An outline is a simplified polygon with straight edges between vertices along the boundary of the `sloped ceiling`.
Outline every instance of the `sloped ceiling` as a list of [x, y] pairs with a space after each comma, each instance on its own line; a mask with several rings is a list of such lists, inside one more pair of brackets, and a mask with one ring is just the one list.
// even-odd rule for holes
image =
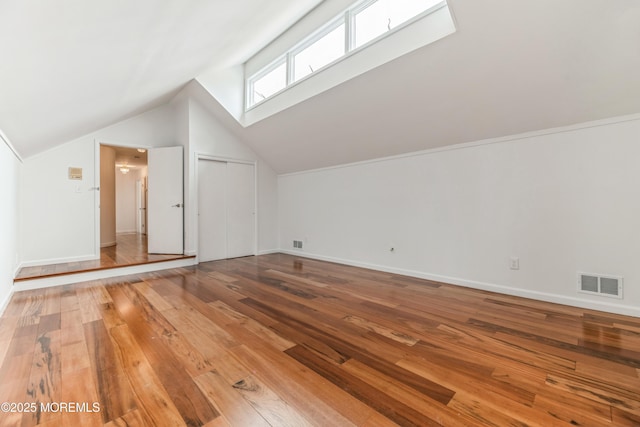
[[[455, 34], [380, 67], [244, 129], [212, 100], [210, 110], [279, 173], [286, 173], [629, 114], [640, 113], [640, 2], [636, 0], [449, 0], [459, 30]], [[320, 1], [316, 0], [227, 0], [75, 0], [42, 1], [0, 0], [0, 126], [22, 155], [26, 157], [168, 101], [193, 78], [209, 67], [240, 64]]]
[[640, 1], [630, 0], [450, 0], [458, 30], [455, 34], [384, 65], [246, 129], [246, 139], [279, 173], [292, 172], [550, 128], [640, 112]]
[[188, 82], [208, 67], [242, 63], [314, 7], [321, 0], [152, 0], [0, 0], [0, 127], [24, 158], [167, 102]]

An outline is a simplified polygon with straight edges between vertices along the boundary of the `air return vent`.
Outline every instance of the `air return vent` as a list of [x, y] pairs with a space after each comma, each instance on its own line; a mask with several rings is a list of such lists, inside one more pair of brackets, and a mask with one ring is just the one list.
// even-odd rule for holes
[[623, 278], [621, 277], [612, 276], [578, 272], [578, 291], [580, 292], [622, 299], [623, 295]]

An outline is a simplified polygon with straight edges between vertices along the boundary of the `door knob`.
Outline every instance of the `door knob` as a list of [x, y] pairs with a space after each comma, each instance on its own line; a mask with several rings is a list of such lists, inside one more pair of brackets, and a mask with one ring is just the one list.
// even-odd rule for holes
[[174, 207], [179, 207], [177, 208], [183, 207], [183, 205], [179, 203], [171, 206]]

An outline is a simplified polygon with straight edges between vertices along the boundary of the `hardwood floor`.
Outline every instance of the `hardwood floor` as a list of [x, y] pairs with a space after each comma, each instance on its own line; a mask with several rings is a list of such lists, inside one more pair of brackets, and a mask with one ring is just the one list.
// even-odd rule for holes
[[100, 249], [100, 259], [67, 263], [54, 264], [41, 266], [25, 267], [18, 272], [14, 281], [18, 282], [35, 278], [52, 277], [66, 274], [108, 269], [136, 265], [153, 263], [185, 258], [189, 258], [191, 256], [166, 254], [147, 254], [147, 236], [145, 235], [130, 233], [132, 234], [121, 234], [117, 235], [117, 245]]
[[[0, 425], [162, 426], [166, 425], [251, 426], [405, 426], [640, 426], [640, 319], [562, 306], [279, 254], [207, 263], [191, 267], [15, 294], [0, 322], [0, 402], [20, 403], [46, 409], [38, 412], [0, 412]], [[53, 410], [62, 402], [76, 402], [83, 411]], [[88, 412], [96, 401], [99, 412]]]

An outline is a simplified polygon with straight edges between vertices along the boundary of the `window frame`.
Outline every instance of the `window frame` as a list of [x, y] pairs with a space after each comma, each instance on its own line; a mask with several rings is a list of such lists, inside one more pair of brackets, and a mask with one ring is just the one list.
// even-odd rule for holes
[[303, 80], [321, 70], [331, 65], [345, 56], [348, 52], [346, 44], [343, 47], [343, 53], [341, 56], [306, 75], [295, 81], [295, 56], [303, 51], [342, 25], [345, 24], [345, 40], [350, 38], [347, 34], [347, 27], [343, 16], [339, 15], [321, 27], [321, 28], [304, 39], [292, 49], [287, 52], [288, 60], [289, 58], [288, 70], [289, 70], [287, 82], [287, 86], [297, 83]]
[[[283, 91], [289, 86], [288, 79], [289, 78], [288, 61], [287, 55], [282, 55], [265, 67], [256, 73], [249, 79], [247, 79], [246, 90], [246, 105], [250, 105], [255, 106]], [[258, 101], [255, 100], [255, 83], [279, 67], [284, 64], [287, 64], [285, 83], [283, 88], [268, 96]]]
[[[245, 104], [244, 111], [247, 112], [288, 89], [302, 82], [321, 71], [330, 67], [340, 62], [354, 54], [387, 37], [444, 7], [448, 7], [448, 0], [442, 0], [425, 10], [388, 31], [384, 32], [360, 46], [356, 47], [355, 33], [356, 29], [355, 21], [356, 15], [380, 0], [361, 0], [354, 3], [344, 11], [321, 26], [266, 66], [245, 79]], [[344, 54], [301, 78], [294, 81], [295, 73], [295, 56], [343, 24], [345, 37], [344, 48]], [[254, 83], [284, 63], [286, 63], [286, 74], [285, 87], [267, 97], [256, 102]]]

